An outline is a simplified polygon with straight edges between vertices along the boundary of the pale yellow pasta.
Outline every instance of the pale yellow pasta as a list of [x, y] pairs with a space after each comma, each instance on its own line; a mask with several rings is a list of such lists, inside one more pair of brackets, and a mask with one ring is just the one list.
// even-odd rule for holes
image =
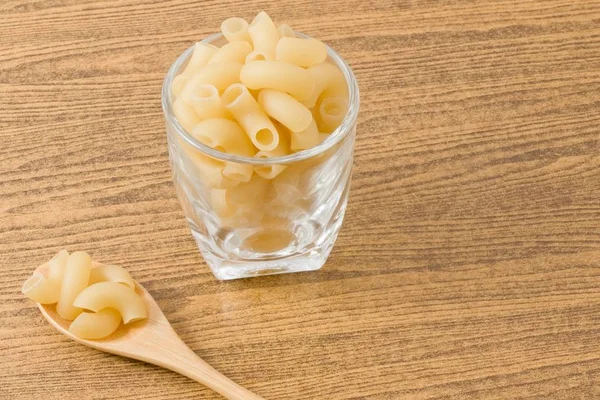
[[308, 127], [313, 118], [311, 112], [297, 100], [287, 93], [270, 89], [263, 89], [258, 96], [258, 103], [270, 117], [278, 121], [287, 128], [292, 131], [300, 132]]
[[217, 63], [208, 65], [203, 69], [189, 78], [185, 84], [181, 92], [181, 98], [188, 98], [191, 91], [193, 91], [198, 85], [205, 84], [210, 84], [216, 87], [219, 92], [221, 93], [232, 84], [240, 82], [240, 72], [243, 64], [232, 62], [230, 63]]
[[113, 265], [98, 265], [91, 269], [90, 274], [88, 286], [100, 282], [115, 282], [119, 283], [124, 284], [134, 290], [135, 286], [134, 281], [129, 273], [123, 268], [119, 266]]
[[60, 286], [59, 282], [54, 281], [47, 279], [40, 272], [36, 272], [24, 282], [22, 289], [22, 293], [31, 299], [41, 304], [53, 304], [59, 301], [60, 293]]
[[221, 25], [221, 30], [224, 36], [229, 42], [240, 41], [244, 41], [250, 43], [252, 43], [248, 30], [249, 26], [247, 21], [241, 18], [236, 17], [232, 17], [225, 20]]
[[180, 75], [191, 75], [201, 70], [217, 52], [219, 48], [213, 45], [201, 42], [197, 42], [194, 46], [193, 52], [184, 70]]
[[86, 253], [81, 251], [73, 252], [68, 258], [60, 291], [60, 295], [56, 309], [57, 312], [62, 319], [72, 320], [83, 311], [82, 309], [74, 305], [74, 301], [85, 288], [88, 284], [92, 264], [90, 256]]
[[200, 84], [191, 90], [187, 95], [188, 97], [184, 99], [189, 105], [191, 105], [199, 119], [203, 120], [211, 118], [225, 118], [234, 119], [222, 104], [217, 88], [215, 86], [208, 84]]
[[112, 334], [119, 326], [121, 322], [121, 315], [114, 309], [110, 308], [106, 308], [95, 313], [82, 312], [71, 324], [68, 330], [74, 335], [83, 339], [89, 339], [91, 340], [104, 338]]
[[328, 62], [325, 62], [308, 68], [307, 71], [314, 81], [314, 86], [310, 95], [302, 102], [306, 107], [311, 108], [315, 106], [318, 100], [321, 95], [328, 97], [339, 97], [348, 98], [348, 87], [344, 76], [340, 69], [334, 65]]
[[73, 304], [77, 307], [95, 312], [99, 311], [106, 308], [113, 308], [119, 312], [125, 324], [142, 319], [147, 318], [147, 313], [143, 298], [130, 288], [122, 284], [115, 282], [100, 282], [87, 287], [78, 295]]
[[223, 102], [228, 111], [232, 114], [242, 127], [252, 142], [259, 150], [268, 151], [274, 150], [278, 145], [280, 141], [278, 132], [274, 125], [245, 86], [241, 84], [232, 84], [224, 93], [222, 97]]
[[171, 86], [172, 92], [174, 96], [179, 97], [186, 83], [190, 77], [192, 75], [184, 74], [186, 75], [182, 74], [177, 76], [173, 79]]
[[232, 162], [226, 162], [224, 167], [222, 171], [222, 175], [227, 178], [241, 182], [248, 182], [251, 178], [255, 168], [250, 164], [244, 164]]
[[243, 183], [235, 187], [228, 189], [226, 199], [228, 204], [239, 205], [261, 206], [267, 193], [269, 186], [269, 181], [259, 176], [254, 175], [249, 182]]
[[268, 14], [263, 11], [256, 16], [248, 28], [248, 32], [251, 38], [254, 49], [265, 55], [268, 60], [273, 60], [275, 56], [275, 49], [279, 39], [279, 35], [276, 26], [268, 15]]
[[63, 278], [67, 260], [69, 256], [68, 251], [63, 249], [58, 252], [48, 263], [48, 279], [57, 283], [60, 285]]
[[319, 107], [319, 117], [321, 130], [325, 132], [332, 132], [341, 124], [346, 114], [348, 107], [348, 103], [346, 99], [341, 97], [328, 97], [322, 101]]
[[275, 60], [294, 64], [303, 67], [309, 67], [324, 62], [327, 58], [327, 48], [325, 44], [317, 39], [309, 38], [281, 37], [276, 47], [276, 51]]
[[252, 46], [248, 42], [242, 41], [233, 41], [222, 46], [212, 58], [210, 59], [209, 64], [220, 63], [227, 63], [231, 62], [244, 63], [247, 57], [253, 50]]
[[266, 60], [266, 58], [264, 54], [258, 51], [252, 51], [252, 52], [248, 54], [245, 60], [246, 65], [247, 64], [256, 61], [262, 61]]
[[221, 217], [227, 217], [233, 215], [235, 212], [235, 206], [229, 203], [227, 197], [227, 189], [211, 189], [211, 201], [212, 209]]
[[201, 122], [195, 126], [191, 133], [196, 139], [210, 147], [223, 152], [248, 157], [252, 157], [256, 152], [249, 138], [237, 122], [231, 120], [219, 118], [213, 118]]
[[320, 143], [319, 131], [317, 125], [311, 114], [311, 119], [309, 124], [306, 129], [298, 132], [291, 132], [291, 142], [290, 147], [292, 151], [298, 151], [311, 148]]
[[208, 156], [200, 155], [195, 155], [193, 158], [193, 162], [199, 173], [199, 177], [206, 186], [213, 188], [228, 188], [239, 184], [239, 181], [233, 180], [223, 176], [222, 172], [225, 166], [223, 162]]
[[290, 37], [292, 38], [296, 37], [294, 32], [292, 28], [287, 24], [282, 24], [277, 27], [278, 33], [280, 38], [286, 37]]
[[[258, 151], [254, 158], [268, 159], [278, 157], [282, 157], [290, 154], [289, 148], [289, 144], [283, 135], [282, 135], [277, 147], [271, 151]], [[285, 170], [286, 166], [281, 164], [273, 164], [269, 165], [265, 165], [255, 166], [255, 171], [257, 175], [266, 179], [272, 179]]]
[[272, 89], [282, 91], [290, 94], [298, 100], [302, 101], [308, 99], [313, 92], [315, 84], [314, 79], [309, 72], [305, 69], [296, 65], [282, 62], [265, 60], [266, 61], [255, 61], [247, 64], [241, 69], [240, 78], [241, 82], [250, 89]]
[[329, 133], [321, 133], [323, 132], [319, 133], [319, 143], [320, 143], [326, 140], [330, 135]]
[[200, 120], [193, 107], [180, 98], [177, 98], [173, 103], [172, 107], [174, 115], [180, 124], [186, 131], [190, 132], [200, 121]]

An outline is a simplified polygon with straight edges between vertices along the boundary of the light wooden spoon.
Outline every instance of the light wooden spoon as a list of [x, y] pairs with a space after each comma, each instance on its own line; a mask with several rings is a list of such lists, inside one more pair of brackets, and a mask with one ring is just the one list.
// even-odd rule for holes
[[[44, 318], [60, 332], [75, 341], [102, 351], [150, 363], [173, 371], [205, 385], [230, 400], [265, 400], [247, 390], [220, 373], [195, 354], [177, 335], [153, 298], [143, 287], [136, 282], [136, 290], [144, 299], [148, 313], [148, 319], [120, 326], [115, 333], [106, 338], [98, 340], [88, 340], [80, 338], [67, 331], [71, 321], [64, 320], [56, 312], [54, 305], [47, 305], [37, 304]], [[47, 263], [36, 270], [47, 276]]]

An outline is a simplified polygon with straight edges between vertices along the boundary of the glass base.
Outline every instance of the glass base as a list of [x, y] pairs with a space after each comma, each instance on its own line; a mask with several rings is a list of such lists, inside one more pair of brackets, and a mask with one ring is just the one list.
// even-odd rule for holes
[[309, 250], [303, 253], [289, 254], [278, 256], [274, 254], [263, 257], [244, 258], [240, 257], [230, 258], [224, 258], [207, 250], [202, 244], [202, 241], [196, 232], [192, 229], [193, 235], [206, 262], [211, 269], [215, 277], [220, 280], [228, 280], [286, 273], [313, 271], [320, 269], [325, 263], [329, 255], [332, 246], [327, 246], [316, 249]]

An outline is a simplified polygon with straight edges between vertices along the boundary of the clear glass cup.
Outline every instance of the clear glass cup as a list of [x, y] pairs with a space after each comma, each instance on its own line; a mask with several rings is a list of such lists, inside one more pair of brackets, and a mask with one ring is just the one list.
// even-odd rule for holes
[[[266, 159], [251, 158], [224, 153], [209, 147], [198, 141], [184, 130], [173, 114], [171, 84], [191, 55], [193, 47], [181, 55], [171, 67], [163, 83], [162, 104], [165, 117], [169, 152], [173, 178], [178, 197], [199, 249], [216, 278], [223, 280], [292, 272], [318, 270], [326, 262], [341, 227], [347, 203], [352, 169], [356, 124], [359, 107], [359, 94], [356, 80], [349, 65], [328, 47], [328, 58], [342, 70], [348, 84], [349, 94], [349, 109], [341, 125], [317, 146], [288, 156]], [[203, 40], [219, 46], [227, 42], [220, 33]], [[237, 173], [253, 176], [250, 181], [237, 184], [238, 180], [230, 178]], [[268, 178], [278, 173], [272, 180]]]

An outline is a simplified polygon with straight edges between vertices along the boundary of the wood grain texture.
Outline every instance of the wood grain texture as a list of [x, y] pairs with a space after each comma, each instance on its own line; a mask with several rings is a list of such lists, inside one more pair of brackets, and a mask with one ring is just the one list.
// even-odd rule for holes
[[[70, 341], [51, 329], [34, 305], [18, 292], [29, 273], [60, 248], [88, 250], [98, 261], [123, 265], [149, 290], [184, 341], [206, 361], [237, 382], [268, 399], [600, 399], [600, 3], [592, 0], [478, 1], [353, 0], [260, 2], [113, 0], [94, 2], [70, 0], [3, 0], [0, 5], [0, 399], [218, 399], [216, 395], [195, 382], [156, 367], [103, 354]], [[232, 14], [249, 18], [261, 9], [311, 36], [322, 38], [348, 60], [358, 79], [362, 96], [351, 197], [343, 229], [327, 265], [319, 272], [228, 282], [216, 282], [202, 260], [189, 233], [171, 183], [160, 100], [161, 81], [171, 62], [192, 42], [218, 30], [221, 21]]]

